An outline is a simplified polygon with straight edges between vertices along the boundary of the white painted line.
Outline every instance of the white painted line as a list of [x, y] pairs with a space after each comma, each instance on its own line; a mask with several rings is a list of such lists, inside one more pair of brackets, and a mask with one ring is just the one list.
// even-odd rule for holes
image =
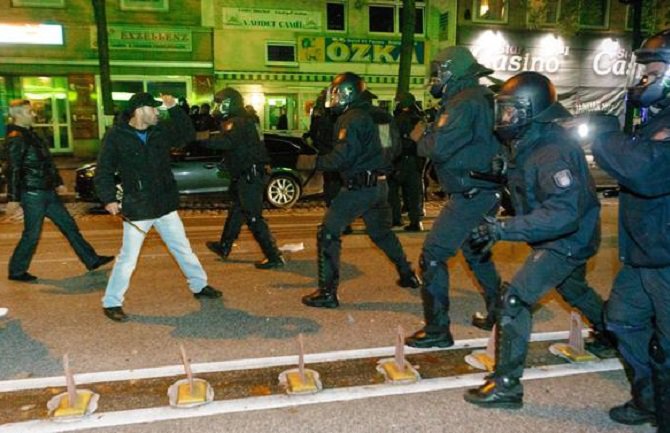
[[[184, 375], [183, 366], [178, 365], [130, 370], [124, 370], [75, 374], [75, 380], [77, 384], [82, 384], [145, 379]], [[206, 373], [258, 369], [279, 366], [297, 365], [297, 355], [273, 357], [255, 358], [216, 362], [192, 364], [193, 373]], [[393, 356], [396, 347], [381, 347], [376, 348], [348, 350], [309, 354], [305, 354], [305, 362], [310, 364], [317, 363], [341, 361], [355, 359]], [[65, 386], [65, 376], [36, 378], [0, 381], [0, 392], [7, 392]], [[489, 338], [457, 340], [452, 347], [445, 349], [417, 349], [409, 347], [405, 347], [405, 354], [411, 354], [469, 348], [477, 348], [486, 347]], [[542, 341], [565, 340], [570, 336], [568, 331], [536, 333], [531, 335], [531, 341]]]
[[[95, 414], [88, 418], [73, 423], [61, 424], [46, 420], [39, 420], [9, 424], [0, 426], [0, 433], [53, 433], [74, 431], [95, 428], [119, 426], [170, 420], [200, 417], [250, 411], [263, 410], [364, 399], [369, 398], [413, 394], [460, 388], [479, 386], [487, 373], [477, 373], [468, 375], [422, 380], [416, 383], [407, 385], [395, 385], [387, 384], [342, 388], [328, 389], [316, 394], [299, 396], [277, 395], [231, 400], [215, 401], [207, 405], [187, 410], [164, 407], [113, 412]], [[532, 380], [598, 372], [621, 370], [623, 367], [617, 358], [580, 364], [566, 364], [525, 369], [524, 380]]]

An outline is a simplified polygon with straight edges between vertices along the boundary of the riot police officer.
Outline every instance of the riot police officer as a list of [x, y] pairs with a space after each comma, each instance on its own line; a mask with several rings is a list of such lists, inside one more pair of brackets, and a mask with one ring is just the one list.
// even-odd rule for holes
[[628, 101], [645, 110], [649, 117], [633, 135], [627, 135], [619, 131], [619, 126], [615, 119], [606, 120], [598, 125], [603, 131], [594, 142], [593, 151], [596, 163], [619, 182], [621, 191], [619, 198], [619, 255], [624, 265], [616, 277], [606, 308], [606, 325], [617, 337], [619, 350], [632, 372], [632, 400], [611, 409], [609, 414], [614, 421], [625, 424], [640, 424], [657, 421], [659, 432], [670, 432], [670, 230], [670, 132], [670, 28], [648, 38], [635, 53], [638, 70], [630, 77], [639, 81], [628, 88]]
[[302, 298], [304, 304], [311, 307], [326, 308], [339, 307], [338, 294], [341, 243], [341, 235], [345, 227], [357, 217], [362, 216], [371, 239], [394, 263], [400, 276], [399, 286], [416, 288], [421, 284], [407, 260], [400, 243], [391, 229], [390, 210], [387, 199], [388, 191], [386, 180], [390, 167], [383, 155], [379, 131], [370, 114], [370, 103], [361, 96], [366, 87], [363, 79], [354, 73], [346, 72], [336, 76], [329, 87], [326, 102], [333, 114], [338, 115], [334, 128], [334, 146], [332, 151], [324, 155], [320, 154], [317, 160], [317, 169], [338, 172], [343, 180], [344, 185], [329, 207], [317, 232], [318, 276], [318, 290]]
[[556, 122], [571, 116], [558, 101], [555, 88], [548, 78], [536, 72], [523, 72], [507, 80], [496, 97], [496, 134], [505, 141], [509, 156], [508, 182], [515, 210], [515, 217], [502, 221], [491, 218], [473, 230], [471, 244], [474, 249], [488, 250], [496, 240], [525, 241], [534, 249], [509, 284], [503, 284], [497, 313], [496, 358], [495, 370], [480, 388], [469, 390], [464, 396], [468, 402], [486, 407], [521, 408], [523, 394], [520, 382], [526, 356], [532, 321], [531, 308], [554, 286], [567, 302], [581, 311], [592, 324], [605, 345], [602, 298], [585, 282], [586, 261], [597, 252], [600, 240], [600, 206], [583, 151], [567, 129]]
[[267, 269], [283, 267], [285, 262], [262, 215], [264, 190], [266, 183], [265, 166], [270, 160], [254, 119], [245, 110], [242, 95], [236, 90], [229, 87], [216, 93], [215, 101], [218, 105], [218, 113], [222, 118], [220, 135], [213, 138], [205, 146], [224, 150], [224, 163], [231, 176], [229, 191], [232, 202], [219, 242], [206, 242], [207, 247], [225, 260], [231, 252], [233, 243], [238, 237], [243, 221], [246, 223], [267, 258], [255, 264], [258, 269]]
[[420, 262], [423, 280], [422, 293], [425, 321], [425, 327], [406, 339], [406, 344], [415, 347], [448, 347], [454, 344], [449, 327], [449, 275], [446, 260], [454, 256], [461, 248], [469, 266], [483, 289], [488, 315], [478, 315], [472, 319], [475, 326], [490, 330], [493, 325], [493, 308], [500, 283], [500, 278], [488, 254], [478, 254], [470, 249], [466, 241], [471, 230], [487, 216], [495, 216], [498, 210], [500, 198], [500, 184], [491, 181], [476, 179], [470, 176], [471, 171], [488, 172], [493, 159], [500, 151], [500, 144], [493, 134], [493, 93], [479, 83], [479, 78], [493, 72], [478, 63], [468, 49], [463, 47], [449, 47], [438, 54], [432, 65], [434, 76], [430, 94], [437, 98], [441, 97], [441, 107], [436, 120], [428, 130], [423, 122], [418, 122], [409, 137], [417, 143], [418, 155], [430, 158], [435, 168], [442, 190], [449, 194], [449, 199], [440, 212], [424, 242]]
[[414, 95], [408, 92], [400, 92], [396, 97], [395, 121], [398, 127], [402, 142], [402, 147], [400, 155], [394, 162], [394, 171], [389, 181], [389, 200], [392, 210], [392, 218], [394, 225], [402, 225], [401, 211], [403, 202], [407, 210], [410, 224], [404, 227], [404, 231], [417, 232], [424, 230], [421, 221], [422, 217], [423, 171], [425, 160], [417, 155], [417, 145], [409, 136], [415, 125], [423, 119], [423, 113], [417, 105]]

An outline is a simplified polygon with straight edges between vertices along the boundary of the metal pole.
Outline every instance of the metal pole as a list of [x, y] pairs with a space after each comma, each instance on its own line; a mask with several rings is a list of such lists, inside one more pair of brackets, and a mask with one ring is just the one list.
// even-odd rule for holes
[[101, 85], [102, 100], [104, 115], [115, 115], [112, 97], [111, 76], [110, 72], [109, 55], [105, 0], [92, 0], [97, 31], [97, 39]]

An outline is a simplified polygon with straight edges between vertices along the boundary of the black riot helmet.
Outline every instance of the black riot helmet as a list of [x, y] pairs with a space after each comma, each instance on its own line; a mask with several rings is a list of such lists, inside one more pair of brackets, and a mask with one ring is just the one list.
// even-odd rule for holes
[[489, 75], [494, 71], [478, 63], [468, 48], [457, 46], [452, 46], [440, 51], [435, 57], [431, 63], [431, 79], [429, 91], [433, 97], [438, 98], [442, 97], [451, 81], [456, 81], [468, 77], [479, 77]]
[[362, 78], [356, 74], [351, 72], [347, 72], [336, 75], [328, 89], [326, 99], [326, 107], [330, 109], [335, 114], [340, 114], [346, 110], [353, 103], [361, 100], [361, 96], [366, 88], [366, 84]]
[[215, 94], [214, 99], [215, 103], [214, 114], [219, 115], [224, 119], [241, 115], [245, 112], [243, 99], [240, 93], [232, 87], [226, 87]]
[[504, 82], [495, 98], [495, 132], [504, 140], [519, 138], [532, 122], [548, 123], [561, 118], [570, 117], [570, 113], [559, 103], [556, 90], [551, 81], [543, 75], [536, 72], [522, 72]]
[[666, 98], [670, 92], [670, 29], [667, 29], [650, 37], [644, 41], [639, 49], [635, 51], [635, 58], [636, 66], [631, 77], [632, 82], [628, 87], [628, 98], [633, 105], [639, 107], [648, 107]]

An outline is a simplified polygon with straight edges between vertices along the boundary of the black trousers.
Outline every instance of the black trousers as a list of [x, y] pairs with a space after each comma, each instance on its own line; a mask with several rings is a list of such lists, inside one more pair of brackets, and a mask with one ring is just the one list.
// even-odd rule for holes
[[21, 238], [14, 251], [9, 263], [9, 275], [19, 275], [27, 271], [29, 267], [40, 238], [45, 217], [47, 217], [56, 225], [66, 238], [81, 261], [88, 267], [92, 266], [98, 261], [98, 256], [94, 249], [82, 236], [74, 220], [65, 208], [54, 190], [32, 190], [21, 193], [21, 204], [24, 214], [24, 228]]

